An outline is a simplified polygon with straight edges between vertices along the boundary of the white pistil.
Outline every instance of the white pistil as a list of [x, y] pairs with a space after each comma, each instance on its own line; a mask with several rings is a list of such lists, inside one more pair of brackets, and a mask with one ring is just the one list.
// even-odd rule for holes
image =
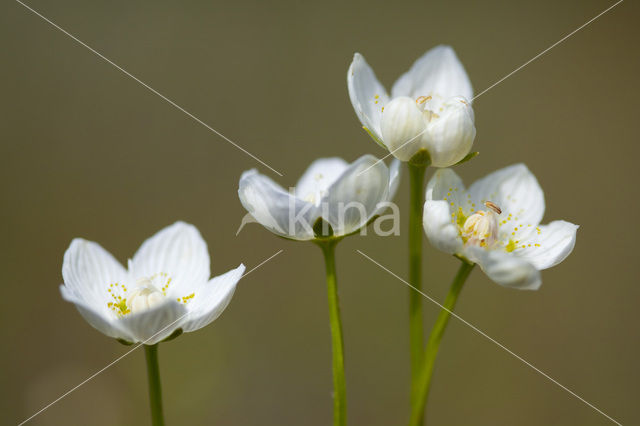
[[484, 205], [489, 209], [486, 211], [479, 210], [468, 218], [465, 222], [462, 228], [462, 235], [466, 245], [470, 245], [482, 247], [492, 247], [498, 239], [498, 231], [499, 225], [498, 220], [498, 216], [502, 211], [497, 205], [492, 202], [488, 201]]
[[150, 279], [148, 278], [141, 278], [137, 280], [138, 287], [133, 290], [127, 299], [126, 304], [132, 314], [133, 314], [147, 310], [162, 303], [165, 298], [161, 291], [154, 287]]

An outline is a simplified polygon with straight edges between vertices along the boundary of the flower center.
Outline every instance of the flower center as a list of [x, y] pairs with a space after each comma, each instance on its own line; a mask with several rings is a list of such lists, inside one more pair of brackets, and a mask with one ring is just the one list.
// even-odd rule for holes
[[427, 122], [431, 122], [434, 118], [435, 119], [439, 118], [439, 115], [430, 109], [427, 109], [427, 102], [431, 101], [433, 96], [421, 96], [416, 99], [416, 104], [421, 111], [422, 111], [425, 118]]
[[164, 294], [154, 286], [151, 280], [145, 277], [137, 280], [138, 287], [132, 291], [126, 300], [126, 304], [129, 311], [133, 314], [147, 310], [162, 303], [165, 298]]
[[462, 237], [466, 245], [470, 245], [489, 248], [493, 246], [498, 239], [498, 230], [499, 228], [498, 217], [502, 212], [500, 208], [491, 201], [486, 201], [485, 205], [488, 209], [485, 211], [479, 210], [467, 218], [462, 227]]
[[[107, 303], [109, 309], [119, 317], [144, 311], [152, 308], [164, 302], [167, 298], [168, 289], [172, 283], [172, 279], [166, 272], [160, 272], [147, 277], [137, 279], [137, 285], [134, 289], [130, 289], [125, 285], [117, 282], [110, 284], [107, 290], [111, 301]], [[195, 296], [195, 292], [185, 296], [176, 298], [176, 301], [184, 305], [188, 304]]]
[[321, 173], [317, 173], [313, 178], [314, 185], [311, 191], [306, 194], [303, 194], [303, 200], [315, 205], [319, 205], [322, 199], [327, 193], [328, 182], [326, 177]]

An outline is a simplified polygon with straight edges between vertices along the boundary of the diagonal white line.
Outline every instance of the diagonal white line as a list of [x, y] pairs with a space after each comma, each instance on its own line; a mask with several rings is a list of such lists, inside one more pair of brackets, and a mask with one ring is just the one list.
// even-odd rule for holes
[[[581, 30], [624, 1], [625, 0], [618, 0], [618, 1], [594, 17], [544, 50], [493, 84], [475, 96], [471, 101], [475, 100], [482, 95], [507, 79], [537, 59]], [[359, 173], [358, 176], [364, 173], [399, 150], [416, 139], [427, 131], [426, 127], [424, 130], [405, 142], [397, 148], [391, 151], [368, 168]]]
[[587, 26], [606, 13], [624, 1], [625, 0], [618, 0], [617, 2], [606, 9], [579, 27], [544, 50], [505, 76], [478, 94], [472, 99], [472, 101], [476, 99], [511, 76], [519, 71], [523, 68], [539, 58], [546, 53], [575, 34], [576, 33]]
[[[87, 378], [77, 385], [70, 389], [59, 397], [45, 406], [41, 409], [17, 425], [21, 426], [27, 423], [40, 414], [91, 380], [127, 356], [165, 330], [175, 324], [190, 313], [187, 312], [153, 335], [143, 342], [137, 344], [131, 349], [119, 357]], [[241, 278], [245, 277], [284, 251], [282, 249], [277, 252], [244, 274]]]
[[405, 280], [390, 270], [361, 251], [355, 250], [361, 255], [387, 272], [426, 298], [481, 335], [493, 343], [552, 382], [602, 415], [615, 424], [622, 426], [620, 423], [592, 404], [565, 386], [560, 383], [538, 368], [517, 354], [512, 351], [477, 327], [467, 321], [452, 311], [448, 309], [431, 297], [413, 286]]
[[124, 358], [153, 338], [185, 317], [188, 314], [185, 314], [180, 317], [159, 331], [143, 342], [139, 343], [131, 349], [110, 363], [87, 378], [77, 385], [72, 388], [50, 403], [26, 419], [21, 422], [18, 426], [22, 426], [73, 392]]
[[147, 89], [167, 102], [171, 105], [191, 118], [223, 139], [258, 162], [271, 170], [280, 176], [284, 175], [278, 171], [215, 129], [191, 113], [138, 78], [102, 54], [73, 35], [20, 0], [15, 1], [30, 11], [84, 47], [126, 75], [134, 80]]
[[274, 258], [280, 254], [285, 250], [282, 249], [280, 250], [268, 258], [263, 261], [259, 264], [244, 274], [243, 274], [242, 278], [243, 278], [251, 273], [266, 263]]

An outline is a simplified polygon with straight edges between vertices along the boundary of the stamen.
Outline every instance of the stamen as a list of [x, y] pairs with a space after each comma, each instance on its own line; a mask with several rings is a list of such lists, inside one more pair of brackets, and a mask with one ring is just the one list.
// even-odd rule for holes
[[421, 96], [416, 99], [416, 103], [419, 105], [423, 104], [432, 99], [432, 96], [428, 95], [430, 96]]
[[502, 212], [501, 208], [494, 203], [490, 201], [485, 201], [484, 205], [492, 210], [498, 214], [501, 214]]

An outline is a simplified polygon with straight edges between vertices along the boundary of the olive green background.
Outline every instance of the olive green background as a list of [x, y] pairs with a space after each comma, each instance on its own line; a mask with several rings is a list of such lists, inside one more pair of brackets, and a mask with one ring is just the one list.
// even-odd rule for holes
[[[328, 425], [331, 421], [331, 368], [329, 328], [321, 252], [313, 245], [284, 241], [253, 223], [234, 236], [244, 212], [235, 192], [243, 170], [256, 167], [286, 185], [293, 184], [312, 159], [336, 155], [352, 160], [365, 153], [385, 155], [361, 129], [347, 97], [346, 72], [354, 52], [362, 52], [387, 87], [429, 48], [441, 42], [455, 46], [477, 94], [614, 3], [610, 1], [359, 2], [171, 1], [59, 1], [29, 0], [28, 4], [285, 175], [282, 179], [12, 0], [0, 5], [1, 105], [0, 193], [2, 198], [0, 402], [3, 423], [15, 425], [129, 350], [91, 328], [59, 294], [63, 254], [72, 238], [79, 236], [99, 242], [123, 262], [153, 233], [179, 219], [195, 224], [208, 242], [215, 275], [244, 262], [250, 269], [282, 248], [284, 252], [241, 281], [231, 305], [214, 324], [159, 347], [168, 425]], [[490, 282], [478, 269], [472, 274], [456, 310], [461, 316], [625, 425], [640, 424], [640, 331], [640, 293], [637, 252], [639, 199], [638, 90], [638, 5], [628, 0], [474, 101], [477, 135], [474, 147], [482, 155], [457, 169], [467, 183], [497, 168], [522, 161], [536, 174], [547, 195], [546, 221], [562, 218], [581, 225], [575, 250], [564, 263], [543, 273], [543, 287], [537, 292], [512, 291]], [[351, 425], [403, 425], [408, 417], [407, 286], [355, 252], [358, 248], [405, 278], [407, 274], [406, 212], [408, 185], [405, 173], [397, 198], [403, 214], [401, 237], [352, 237], [338, 247], [338, 270], [345, 336], [349, 418]], [[437, 365], [427, 419], [434, 425], [607, 425], [607, 419], [460, 322], [452, 319]], [[144, 352], [138, 349], [31, 421], [35, 425], [79, 425], [148, 424]], [[458, 261], [425, 245], [426, 293], [442, 301]], [[425, 299], [428, 326], [438, 311]]]

